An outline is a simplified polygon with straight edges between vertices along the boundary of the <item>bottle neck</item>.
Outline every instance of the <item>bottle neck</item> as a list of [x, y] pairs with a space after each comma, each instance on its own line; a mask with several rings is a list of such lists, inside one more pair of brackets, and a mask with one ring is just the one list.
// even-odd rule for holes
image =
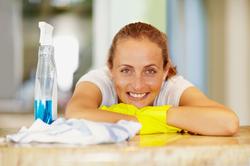
[[53, 58], [54, 54], [54, 47], [51, 45], [40, 45], [39, 48], [39, 59], [40, 57], [47, 58]]
[[56, 70], [55, 67], [54, 51], [54, 47], [50, 45], [41, 45], [40, 47], [39, 45], [38, 61], [38, 65], [37, 70], [40, 72], [46, 72], [48, 70]]

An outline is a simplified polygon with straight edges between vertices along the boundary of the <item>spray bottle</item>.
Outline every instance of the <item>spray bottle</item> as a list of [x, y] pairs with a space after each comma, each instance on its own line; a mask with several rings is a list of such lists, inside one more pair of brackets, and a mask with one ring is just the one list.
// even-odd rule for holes
[[40, 44], [38, 54], [38, 61], [36, 73], [35, 90], [34, 110], [34, 114], [35, 120], [39, 118], [40, 119], [45, 122], [45, 123], [50, 124], [57, 118], [57, 76], [55, 63], [54, 58], [54, 48], [52, 42], [52, 35], [53, 27], [45, 22], [39, 22], [40, 34]]

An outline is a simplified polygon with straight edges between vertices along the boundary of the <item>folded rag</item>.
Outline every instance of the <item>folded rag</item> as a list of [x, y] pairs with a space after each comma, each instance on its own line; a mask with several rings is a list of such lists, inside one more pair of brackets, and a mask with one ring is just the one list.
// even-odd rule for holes
[[115, 143], [127, 140], [135, 136], [138, 131], [140, 130], [141, 126], [139, 123], [130, 121], [121, 120], [116, 123], [107, 123], [95, 122], [87, 120], [81, 119], [69, 119], [67, 120], [63, 118], [59, 118], [50, 125], [49, 125], [38, 119], [34, 122], [30, 128], [22, 127], [18, 133], [6, 136], [7, 141], [12, 141], [18, 143], [29, 143], [33, 142], [44, 143], [55, 143], [76, 144], [85, 145], [90, 144], [111, 143]]

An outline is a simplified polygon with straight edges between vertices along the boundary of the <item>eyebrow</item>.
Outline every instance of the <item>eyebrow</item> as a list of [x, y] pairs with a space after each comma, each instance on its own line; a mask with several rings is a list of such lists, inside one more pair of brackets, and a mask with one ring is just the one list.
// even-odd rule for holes
[[154, 64], [150, 64], [145, 66], [146, 68], [149, 67], [153, 67], [160, 68], [156, 65]]
[[[153, 67], [160, 68], [156, 65], [154, 64], [150, 64], [145, 66], [144, 67], [144, 68]], [[124, 66], [133, 68], [133, 66], [126, 64], [121, 64], [117, 66], [120, 67], [124, 67]]]
[[120, 67], [125, 67], [123, 66], [129, 67], [133, 67], [133, 66], [126, 64], [121, 64], [117, 66]]

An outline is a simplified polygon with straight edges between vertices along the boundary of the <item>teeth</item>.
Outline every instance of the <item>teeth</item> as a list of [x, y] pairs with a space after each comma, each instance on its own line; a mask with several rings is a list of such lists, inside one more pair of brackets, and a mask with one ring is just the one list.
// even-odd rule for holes
[[145, 96], [147, 94], [145, 93], [135, 93], [129, 92], [129, 95], [136, 98], [140, 98]]

